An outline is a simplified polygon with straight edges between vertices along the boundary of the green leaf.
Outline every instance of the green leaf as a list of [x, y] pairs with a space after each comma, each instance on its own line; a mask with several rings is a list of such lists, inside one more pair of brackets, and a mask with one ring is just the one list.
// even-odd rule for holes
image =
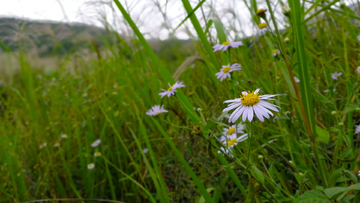
[[295, 203], [330, 203], [330, 201], [327, 197], [326, 195], [319, 191], [315, 190], [310, 190], [312, 191], [308, 191], [303, 194], [296, 199]]
[[328, 188], [324, 190], [324, 193], [331, 199], [333, 199], [338, 198], [335, 200], [339, 201], [349, 192], [353, 190], [360, 190], [360, 183], [356, 184], [355, 184], [348, 187], [338, 187]]
[[317, 141], [321, 142], [328, 143], [330, 139], [330, 135], [329, 132], [328, 132], [325, 130], [317, 126], [316, 127], [316, 131], [318, 136], [316, 138]]
[[340, 195], [342, 193], [348, 190], [345, 189], [347, 188], [339, 187], [335, 187], [331, 188], [328, 188], [324, 190], [324, 192], [330, 199], [334, 199]]
[[262, 172], [263, 171], [260, 171], [254, 164], [253, 167], [251, 169], [251, 173], [257, 180], [258, 181], [263, 184], [264, 184], [265, 180], [265, 178]]

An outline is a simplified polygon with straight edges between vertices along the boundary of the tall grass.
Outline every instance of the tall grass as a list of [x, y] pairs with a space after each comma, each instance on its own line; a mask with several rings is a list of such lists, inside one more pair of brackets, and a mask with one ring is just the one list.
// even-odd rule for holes
[[[347, 202], [359, 202], [360, 183], [358, 178], [359, 140], [354, 128], [359, 122], [359, 74], [357, 70], [359, 58], [359, 44], [356, 24], [357, 12], [334, 1], [288, 1], [244, 2], [251, 16], [250, 24], [241, 24], [242, 29], [257, 30], [257, 23], [268, 22], [270, 31], [261, 37], [255, 31], [253, 36], [239, 39], [245, 31], [239, 31], [237, 24], [228, 23], [215, 9], [208, 13], [204, 8], [212, 3], [183, 0], [184, 18], [177, 29], [184, 27], [194, 34], [191, 43], [186, 45], [175, 39], [162, 42], [161, 49], [155, 51], [140, 31], [133, 15], [120, 1], [115, 0], [114, 13], [117, 8], [134, 34], [130, 40], [115, 32], [116, 44], [106, 41], [107, 46], [103, 51], [89, 41], [96, 57], [88, 60], [75, 53], [62, 56], [58, 68], [50, 71], [38, 69], [33, 66], [25, 47], [14, 53], [7, 49], [7, 57], [16, 56], [20, 69], [16, 74], [2, 76], [3, 84], [0, 89], [0, 148], [0, 202], [22, 202], [44, 199], [60, 201], [70, 198], [86, 201], [114, 200], [128, 202]], [[229, 124], [223, 112], [225, 100], [237, 98], [244, 91], [252, 91], [261, 88], [261, 94], [276, 94], [274, 103], [280, 107], [280, 111], [265, 121], [247, 122], [244, 130], [251, 138], [236, 145], [231, 155], [222, 153], [220, 148], [225, 147], [219, 140], [223, 130]], [[221, 82], [215, 76], [221, 65], [240, 63], [242, 70], [232, 72], [232, 77]], [[177, 91], [175, 96], [160, 98], [159, 92], [175, 82], [173, 76], [184, 82], [185, 87]], [[243, 42], [244, 46], [225, 52], [213, 52], [212, 46], [230, 40]], [[151, 117], [145, 114], [155, 104], [162, 104], [170, 112]], [[282, 4], [290, 5], [291, 11], [285, 15], [279, 11]], [[267, 9], [265, 20], [256, 15], [256, 11], [261, 8]], [[157, 2], [157, 6], [167, 22], [166, 10]], [[335, 81], [330, 75], [335, 72], [343, 72]], [[281, 51], [275, 58], [272, 53], [275, 48]], [[101, 143], [95, 147], [94, 142], [99, 139]], [[14, 64], [3, 60], [8, 67]], [[233, 13], [237, 20], [242, 17]], [[167, 24], [167, 28], [172, 31], [172, 26]], [[298, 84], [294, 77], [301, 79]]]

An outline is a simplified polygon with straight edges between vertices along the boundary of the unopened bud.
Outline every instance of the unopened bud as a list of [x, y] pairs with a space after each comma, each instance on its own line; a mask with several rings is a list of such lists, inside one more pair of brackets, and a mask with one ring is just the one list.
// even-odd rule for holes
[[291, 8], [289, 6], [285, 5], [282, 7], [282, 11], [284, 15], [289, 17], [290, 16]]
[[332, 111], [331, 113], [332, 115], [336, 115], [338, 113], [336, 111]]
[[258, 159], [263, 159], [263, 156], [262, 155], [258, 155]]
[[344, 9], [346, 6], [345, 2], [342, 0], [340, 2], [340, 7]]
[[340, 126], [342, 126], [345, 125], [341, 122], [337, 124]]
[[300, 176], [304, 176], [304, 174], [300, 172], [300, 173], [297, 174]]
[[197, 108], [197, 111], [200, 112], [203, 110], [201, 108]]

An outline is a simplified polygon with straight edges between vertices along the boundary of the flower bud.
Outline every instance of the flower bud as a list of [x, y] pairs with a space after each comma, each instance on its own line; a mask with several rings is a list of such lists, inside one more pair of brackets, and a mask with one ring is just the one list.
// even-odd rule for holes
[[338, 113], [336, 111], [332, 111], [331, 113], [332, 115], [336, 115]]
[[282, 11], [284, 15], [289, 17], [290, 15], [291, 9], [288, 5], [284, 5], [282, 8]]

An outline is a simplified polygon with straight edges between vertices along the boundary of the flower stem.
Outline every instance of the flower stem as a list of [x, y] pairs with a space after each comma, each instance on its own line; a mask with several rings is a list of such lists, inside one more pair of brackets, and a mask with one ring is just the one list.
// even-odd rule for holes
[[250, 123], [250, 134], [248, 135], [250, 138], [249, 144], [248, 147], [247, 159], [245, 167], [246, 167], [247, 170], [248, 166], [250, 158], [250, 148], [252, 143], [253, 131], [253, 125], [251, 121]]

